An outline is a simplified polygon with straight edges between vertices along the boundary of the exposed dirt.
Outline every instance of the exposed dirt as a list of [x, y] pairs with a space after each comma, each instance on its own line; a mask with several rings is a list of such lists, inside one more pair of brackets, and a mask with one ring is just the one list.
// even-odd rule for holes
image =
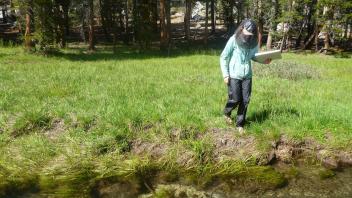
[[296, 159], [300, 158], [311, 157], [315, 158], [320, 161], [323, 166], [329, 169], [333, 169], [335, 170], [343, 168], [352, 166], [352, 152], [333, 150], [318, 143], [312, 139], [307, 139], [300, 141], [296, 141], [289, 139], [284, 135], [276, 142], [276, 146], [272, 148], [275, 152], [275, 159], [280, 162], [288, 163], [292, 163]]
[[60, 119], [56, 119], [58, 120], [54, 120], [50, 129], [45, 131], [45, 133], [44, 134], [50, 139], [54, 140], [58, 138], [61, 134], [65, 132], [66, 129], [65, 125], [64, 120]]
[[260, 151], [259, 153], [256, 146], [256, 142], [255, 137], [251, 136], [236, 136], [235, 129], [227, 129], [223, 130], [219, 129], [214, 129], [210, 131], [209, 135], [213, 141], [214, 147], [214, 160], [218, 161], [225, 157], [231, 157], [229, 158], [239, 159], [244, 161], [249, 158], [254, 157], [256, 158], [260, 156]]
[[152, 142], [144, 141], [140, 139], [136, 139], [138, 140], [133, 141], [131, 145], [131, 153], [138, 155], [147, 155], [153, 158], [154, 159], [160, 158], [161, 157], [167, 153], [169, 148], [168, 144], [163, 144]]
[[[318, 143], [312, 139], [307, 139], [300, 141], [289, 138], [285, 135], [283, 135], [276, 141], [267, 143], [269, 149], [265, 151], [258, 149], [258, 143], [255, 137], [250, 135], [238, 135], [234, 129], [230, 128], [228, 129], [213, 129], [201, 134], [195, 135], [195, 139], [203, 139], [207, 138], [211, 140], [213, 145], [212, 157], [215, 162], [219, 161], [225, 158], [246, 161], [249, 159], [255, 159], [257, 165], [268, 165], [280, 162], [280, 163], [293, 164], [296, 159], [308, 157], [313, 158], [322, 163], [322, 165], [329, 169], [337, 170], [346, 167], [352, 167], [352, 152], [332, 150]], [[134, 141], [133, 140], [131, 152], [138, 155], [149, 155], [155, 159], [159, 158], [167, 154], [169, 148], [171, 143], [164, 142], [166, 143], [149, 142], [138, 139]], [[193, 162], [194, 158], [194, 153], [186, 149], [178, 155], [178, 164], [182, 166], [186, 166]], [[182, 131], [174, 129], [170, 134], [170, 142], [177, 142], [182, 139]]]

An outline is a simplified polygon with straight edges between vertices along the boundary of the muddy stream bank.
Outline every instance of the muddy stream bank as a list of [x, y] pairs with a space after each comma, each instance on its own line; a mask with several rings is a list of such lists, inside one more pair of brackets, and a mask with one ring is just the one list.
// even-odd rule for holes
[[[113, 175], [104, 178], [96, 179], [92, 182], [87, 180], [87, 184], [71, 185], [68, 189], [62, 188], [58, 192], [54, 189], [43, 189], [39, 188], [25, 192], [15, 192], [10, 196], [23, 197], [115, 197], [126, 198], [139, 197], [143, 198], [156, 197], [173, 197], [177, 198], [200, 197], [218, 198], [237, 197], [352, 197], [352, 152], [330, 149], [311, 139], [307, 139], [299, 141], [288, 138], [283, 135], [275, 141], [267, 142], [267, 149], [258, 149], [258, 142], [255, 137], [248, 135], [235, 135], [232, 131], [215, 129], [194, 138], [210, 143], [212, 149], [207, 153], [193, 153], [186, 150], [179, 149], [174, 159], [175, 168], [168, 166], [161, 168], [160, 164], [141, 169], [134, 174], [129, 176]], [[158, 162], [170, 154], [170, 150], [175, 150], [174, 146], [182, 139], [179, 132], [175, 131], [170, 138], [171, 142], [154, 141], [137, 139], [130, 143], [129, 155], [147, 157], [151, 163]], [[168, 164], [170, 162], [163, 160], [162, 165]]]

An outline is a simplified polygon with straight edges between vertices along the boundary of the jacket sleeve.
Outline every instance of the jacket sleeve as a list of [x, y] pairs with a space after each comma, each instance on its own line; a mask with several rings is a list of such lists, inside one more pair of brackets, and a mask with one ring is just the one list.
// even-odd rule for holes
[[234, 46], [234, 36], [231, 36], [226, 45], [220, 56], [220, 65], [222, 73], [222, 74], [224, 78], [229, 76], [229, 64], [232, 54]]

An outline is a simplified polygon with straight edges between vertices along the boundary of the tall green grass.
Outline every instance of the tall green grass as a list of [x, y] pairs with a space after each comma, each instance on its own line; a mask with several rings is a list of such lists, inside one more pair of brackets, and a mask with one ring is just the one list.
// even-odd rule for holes
[[[177, 154], [186, 150], [195, 156], [193, 165], [188, 170], [202, 175], [218, 171], [222, 165], [212, 166], [212, 146], [208, 139], [200, 140], [196, 137], [214, 128], [228, 128], [223, 119], [222, 112], [227, 96], [226, 89], [220, 73], [218, 52], [190, 53], [178, 53], [168, 58], [157, 52], [137, 53], [131, 49], [119, 48], [114, 54], [110, 48], [102, 47], [95, 54], [86, 54], [79, 48], [73, 48], [46, 57], [33, 54], [26, 54], [19, 48], [1, 48], [0, 53], [0, 182], [0, 192], [16, 192], [30, 189], [34, 191], [38, 188], [54, 188], [65, 192], [73, 185], [79, 185], [83, 181], [90, 181], [81, 187], [88, 192], [95, 179], [117, 176], [143, 175], [145, 169], [150, 170], [140, 162], [151, 164], [147, 159], [137, 159], [130, 153], [131, 143], [138, 138], [171, 145], [165, 160], [159, 163], [171, 170], [176, 167]], [[248, 115], [247, 133], [265, 141], [285, 134], [294, 138], [313, 138], [330, 147], [345, 149], [350, 149], [352, 137], [352, 59], [317, 55], [285, 54], [282, 60], [274, 62], [270, 65], [254, 64], [253, 90]], [[173, 142], [172, 137], [175, 131], [179, 133], [180, 142]], [[327, 133], [332, 138], [326, 139]]]

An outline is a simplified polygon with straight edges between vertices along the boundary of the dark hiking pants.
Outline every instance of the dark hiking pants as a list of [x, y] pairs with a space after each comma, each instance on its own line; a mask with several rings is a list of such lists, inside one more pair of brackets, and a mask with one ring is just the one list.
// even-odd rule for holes
[[228, 95], [229, 97], [224, 110], [225, 115], [231, 116], [231, 112], [238, 106], [236, 124], [237, 127], [243, 127], [245, 123], [245, 120], [247, 108], [250, 100], [252, 83], [252, 79], [245, 79], [241, 80], [235, 79], [231, 79], [229, 80], [228, 89]]

